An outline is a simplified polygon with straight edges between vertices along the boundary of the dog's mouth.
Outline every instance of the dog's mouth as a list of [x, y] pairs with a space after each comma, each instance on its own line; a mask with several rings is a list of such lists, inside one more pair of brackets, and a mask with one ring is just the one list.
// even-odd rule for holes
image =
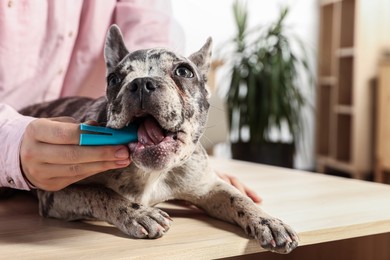
[[159, 123], [154, 117], [150, 115], [145, 115], [147, 116], [138, 117], [132, 122], [138, 125], [138, 141], [129, 144], [129, 148], [131, 153], [135, 153], [140, 151], [146, 148], [150, 149], [157, 146], [163, 146], [169, 143], [177, 142], [178, 136], [178, 132], [173, 132], [163, 128]]

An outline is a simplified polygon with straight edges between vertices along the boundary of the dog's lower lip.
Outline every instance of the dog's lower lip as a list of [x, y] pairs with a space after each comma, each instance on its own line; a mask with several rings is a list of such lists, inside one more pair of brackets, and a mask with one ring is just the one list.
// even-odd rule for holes
[[130, 148], [130, 153], [134, 155], [138, 152], [140, 152], [143, 150], [150, 150], [157, 149], [161, 151], [164, 150], [168, 151], [173, 144], [177, 142], [174, 138], [170, 136], [166, 136], [161, 142], [157, 144], [143, 143], [139, 141], [137, 142], [133, 142], [128, 144], [129, 150]]
[[166, 149], [166, 151], [170, 150], [173, 144], [177, 142], [178, 138], [178, 132], [173, 132], [162, 128], [160, 124], [153, 116], [149, 115], [145, 115], [142, 117], [136, 117], [131, 120], [132, 123], [139, 125], [138, 130], [138, 141], [128, 144], [129, 149], [132, 154], [139, 152], [145, 149], [149, 151], [156, 149], [161, 151]]

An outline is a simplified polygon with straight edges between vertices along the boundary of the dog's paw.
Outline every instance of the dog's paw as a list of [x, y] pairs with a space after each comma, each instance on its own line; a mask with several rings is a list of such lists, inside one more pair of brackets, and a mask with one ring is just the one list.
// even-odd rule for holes
[[132, 237], [137, 238], [158, 238], [165, 234], [169, 230], [172, 219], [170, 217], [167, 213], [157, 208], [150, 207], [146, 207], [135, 203], [133, 203], [131, 207], [131, 212], [132, 213], [128, 212], [128, 208], [124, 208], [120, 209], [121, 213], [116, 225], [125, 233]]
[[298, 246], [299, 238], [295, 231], [289, 226], [278, 219], [270, 217], [265, 218], [260, 218], [247, 226], [246, 229], [247, 234], [255, 237], [263, 248], [275, 252], [285, 254], [289, 253]]

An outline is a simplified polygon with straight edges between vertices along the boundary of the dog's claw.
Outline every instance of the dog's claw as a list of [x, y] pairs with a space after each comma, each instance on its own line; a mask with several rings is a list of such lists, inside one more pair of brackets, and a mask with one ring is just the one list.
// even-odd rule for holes
[[122, 231], [132, 237], [139, 238], [157, 238], [162, 236], [169, 230], [170, 226], [170, 221], [167, 217], [166, 218], [167, 214], [161, 210], [157, 208], [140, 206], [138, 209], [131, 211], [129, 209], [129, 213], [121, 215], [122, 219], [113, 222], [122, 230]]
[[271, 251], [285, 254], [290, 252], [298, 246], [298, 237], [294, 231], [290, 227], [279, 220], [274, 218], [268, 218], [266, 219], [262, 218], [261, 221], [253, 221], [253, 223], [259, 223], [254, 225], [250, 228], [256, 231], [254, 231], [255, 236], [259, 241], [262, 247]]

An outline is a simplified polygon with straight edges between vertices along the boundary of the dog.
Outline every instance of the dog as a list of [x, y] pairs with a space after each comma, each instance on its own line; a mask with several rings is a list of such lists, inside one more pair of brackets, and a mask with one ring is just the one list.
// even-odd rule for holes
[[206, 85], [211, 60], [212, 42], [210, 37], [201, 49], [187, 58], [166, 49], [146, 49], [129, 52], [125, 46], [119, 26], [112, 25], [107, 33], [104, 51], [107, 73], [107, 83], [106, 96], [96, 99], [70, 97], [31, 106], [19, 111], [23, 114], [36, 117], [49, 117], [70, 116], [81, 122], [92, 120], [99, 122], [105, 122], [107, 127], [119, 129], [129, 124], [138, 124], [138, 141], [128, 144], [132, 162], [129, 166], [123, 169], [110, 170], [93, 176], [58, 191], [49, 191], [37, 190], [39, 202], [39, 211], [41, 215], [70, 221], [90, 218], [102, 220], [112, 224], [129, 236], [135, 238], [159, 238], [167, 232], [171, 224], [171, 218], [167, 213], [155, 207], [158, 203], [173, 199], [184, 200], [202, 209], [211, 216], [240, 226], [249, 236], [257, 239], [263, 248], [280, 253], [288, 253], [298, 246], [298, 237], [294, 230], [280, 220], [265, 213], [247, 197], [218, 177], [209, 164], [208, 156], [199, 141], [205, 129], [209, 106], [209, 92]]

